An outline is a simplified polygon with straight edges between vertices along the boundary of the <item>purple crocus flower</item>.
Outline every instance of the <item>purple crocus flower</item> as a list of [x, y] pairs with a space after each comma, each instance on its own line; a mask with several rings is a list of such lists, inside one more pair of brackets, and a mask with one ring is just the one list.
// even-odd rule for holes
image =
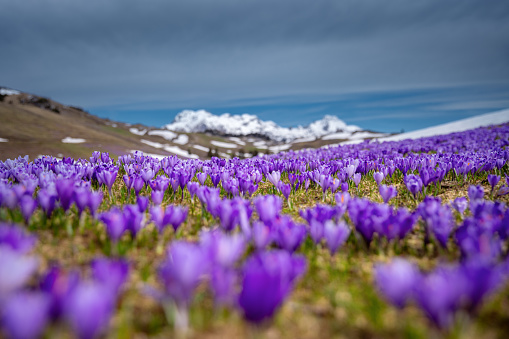
[[355, 173], [353, 176], [353, 180], [356, 186], [357, 188], [359, 184], [361, 180], [361, 178], [362, 178], [360, 173]]
[[86, 207], [88, 206], [89, 202], [90, 191], [88, 188], [82, 187], [76, 187], [74, 190], [73, 195], [73, 199], [78, 210], [78, 214], [80, 217]]
[[162, 203], [164, 196], [164, 191], [159, 191], [155, 190], [157, 191], [152, 191], [151, 194], [152, 201], [155, 205], [159, 205]]
[[101, 214], [99, 218], [106, 226], [106, 231], [110, 239], [114, 242], [118, 242], [123, 234], [126, 230], [126, 223], [125, 218], [122, 212], [115, 206], [108, 211]]
[[464, 288], [463, 306], [471, 313], [475, 313], [485, 297], [493, 293], [496, 289], [500, 287], [504, 281], [501, 268], [495, 266], [488, 261], [478, 257], [476, 257], [462, 263], [459, 268], [459, 274], [463, 275], [465, 283]]
[[309, 234], [312, 239], [315, 243], [315, 244], [319, 244], [324, 236], [324, 223], [315, 219], [316, 218], [313, 218], [309, 220]]
[[373, 175], [373, 177], [376, 182], [379, 187], [384, 178], [384, 174], [381, 172], [374, 172]]
[[202, 247], [206, 252], [209, 258], [213, 263], [225, 268], [231, 268], [244, 252], [246, 244], [244, 237], [240, 234], [226, 234], [217, 229], [212, 231], [203, 231], [200, 235], [200, 243]]
[[129, 264], [123, 259], [115, 259], [97, 258], [91, 262], [92, 274], [94, 280], [100, 283], [108, 289], [112, 294], [118, 295], [121, 288], [127, 279], [129, 271]]
[[423, 186], [423, 185], [422, 181], [420, 177], [412, 174], [405, 175], [404, 182], [407, 188], [413, 196], [415, 200], [417, 195], [421, 190]]
[[447, 248], [448, 239], [453, 229], [454, 223], [452, 213], [448, 205], [442, 206], [440, 198], [435, 198], [427, 196], [421, 204], [419, 205], [417, 210], [426, 224], [429, 233], [431, 231], [442, 247]]
[[330, 184], [330, 189], [333, 195], [335, 192], [342, 183], [338, 178], [333, 178]]
[[70, 324], [75, 335], [81, 339], [92, 339], [105, 330], [108, 324], [113, 311], [114, 303], [114, 296], [108, 288], [99, 282], [89, 281], [79, 283], [73, 290], [68, 297], [65, 303], [65, 315]]
[[2, 306], [2, 313], [1, 322], [3, 327], [10, 338], [19, 339], [28, 339], [40, 337], [44, 330], [49, 319], [50, 299], [47, 295], [39, 292], [19, 292], [10, 296]]
[[163, 207], [159, 206], [152, 206], [154, 207], [150, 207], [150, 216], [159, 233], [162, 233], [164, 229], [169, 223], [169, 222], [168, 218], [165, 218], [165, 211]]
[[347, 191], [348, 193], [349, 186], [348, 182], [344, 181], [346, 182], [342, 182], [341, 185], [341, 191], [346, 193]]
[[465, 197], [457, 197], [452, 203], [451, 201], [451, 206], [456, 210], [457, 210], [462, 216], [468, 205], [468, 203]]
[[136, 195], [138, 196], [140, 191], [142, 190], [145, 184], [145, 183], [142, 177], [137, 175], [135, 175], [133, 180], [133, 184], [132, 186], [134, 190]]
[[143, 220], [143, 215], [140, 211], [138, 205], [126, 205], [123, 210], [124, 218], [126, 222], [126, 229], [131, 232], [134, 239], [143, 226], [142, 222]]
[[177, 308], [175, 314], [175, 326], [180, 330], [185, 332], [188, 327], [188, 310], [194, 291], [205, 275], [208, 271], [209, 262], [206, 253], [202, 248], [195, 244], [179, 241], [175, 241], [169, 247], [166, 258], [159, 267], [158, 274], [163, 284], [165, 290], [161, 298], [165, 308], [170, 307], [169, 303], [173, 301]]
[[131, 191], [131, 190], [133, 187], [134, 181], [134, 177], [131, 175], [126, 175], [128, 174], [124, 175], [123, 176], [123, 180], [125, 184], [128, 191], [127, 195], [129, 198]]
[[300, 246], [306, 235], [306, 227], [301, 224], [296, 224], [287, 216], [283, 216], [273, 223], [273, 227], [275, 228], [277, 236], [277, 242], [280, 247], [290, 252], [294, 252]]
[[281, 173], [278, 171], [274, 171], [271, 173], [267, 173], [266, 176], [267, 180], [268, 180], [276, 187], [277, 187], [279, 182], [280, 182]]
[[347, 192], [343, 191], [342, 193], [336, 193], [335, 196], [335, 200], [337, 205], [343, 205], [346, 207], [351, 198], [350, 194]]
[[305, 260], [302, 256], [292, 255], [285, 251], [271, 251], [259, 253], [247, 259], [244, 265], [243, 272], [242, 289], [238, 301], [239, 306], [242, 308], [245, 319], [254, 323], [261, 323], [266, 319], [270, 319], [281, 305], [292, 289], [294, 284], [295, 279], [302, 275], [305, 270]]
[[272, 240], [271, 231], [270, 227], [265, 224], [265, 223], [258, 221], [253, 224], [252, 231], [252, 239], [254, 244], [257, 249], [264, 249], [271, 241]]
[[143, 179], [144, 183], [148, 185], [148, 182], [154, 178], [155, 174], [156, 174], [152, 168], [145, 168], [140, 171], [141, 178]]
[[32, 197], [28, 195], [23, 195], [19, 200], [19, 206], [25, 222], [27, 224], [29, 224], [30, 219], [32, 216], [34, 212], [37, 207], [37, 203]]
[[38, 261], [36, 258], [23, 255], [14, 251], [6, 246], [0, 246], [0, 301], [4, 299], [9, 294], [19, 289], [27, 282], [30, 277], [36, 270], [38, 266]]
[[237, 275], [236, 271], [230, 268], [226, 268], [219, 266], [215, 266], [212, 270], [210, 282], [210, 285], [213, 291], [216, 305], [220, 305], [229, 306], [234, 303], [235, 291], [235, 287], [237, 280]]
[[187, 217], [188, 209], [187, 207], [182, 207], [174, 205], [170, 205], [166, 207], [165, 216], [165, 223], [167, 219], [167, 223], [171, 224], [175, 232], [177, 231], [177, 230]]
[[324, 237], [326, 240], [327, 246], [329, 249], [332, 256], [342, 244], [347, 240], [350, 233], [350, 230], [347, 225], [343, 222], [336, 223], [331, 220], [325, 222], [324, 227]]
[[203, 172], [199, 172], [201, 173], [197, 173], [196, 176], [198, 180], [201, 185], [204, 185], [206, 180], [208, 176], [208, 174]]
[[141, 196], [137, 196], [136, 202], [140, 212], [143, 213], [147, 210], [149, 201], [147, 197]]
[[501, 178], [500, 176], [492, 174], [489, 174], [488, 177], [488, 181], [491, 187], [491, 193], [494, 190], [496, 185], [497, 185]]
[[0, 222], [0, 246], [4, 246], [9, 248], [18, 253], [23, 254], [28, 252], [34, 247], [36, 240], [35, 236], [29, 234], [25, 232], [23, 228], [20, 227], [15, 224], [11, 224]]
[[259, 196], [255, 198], [254, 203], [257, 212], [261, 221], [265, 223], [269, 223], [278, 216], [282, 208], [282, 201], [280, 197], [272, 195], [267, 195], [265, 196]]
[[70, 179], [58, 179], [55, 183], [55, 187], [57, 192], [60, 203], [60, 204], [64, 210], [65, 211], [67, 211], [70, 207], [73, 201], [72, 198], [73, 198], [74, 186], [74, 180]]
[[414, 286], [414, 296], [418, 305], [424, 312], [427, 317], [439, 328], [449, 328], [452, 324], [454, 314], [458, 309], [464, 282], [463, 278], [459, 276], [454, 269], [440, 267], [433, 272], [418, 279]]
[[38, 203], [41, 208], [45, 213], [48, 218], [50, 217], [55, 207], [55, 204], [57, 196], [56, 194], [47, 189], [42, 189], [38, 191], [37, 198]]
[[285, 198], [286, 199], [288, 200], [289, 196], [291, 192], [292, 187], [291, 184], [285, 184], [281, 182], [280, 188], [281, 192]]
[[166, 258], [159, 268], [158, 273], [163, 283], [167, 296], [171, 297], [176, 303], [187, 307], [190, 303], [194, 290], [198, 285], [207, 271], [208, 263], [208, 259], [205, 252], [198, 245], [187, 242], [179, 241], [175, 241], [170, 246], [167, 252]]
[[92, 216], [95, 216], [97, 210], [101, 204], [103, 199], [103, 193], [99, 191], [93, 191], [89, 193], [88, 200], [88, 207]]
[[412, 296], [414, 286], [420, 278], [420, 274], [415, 265], [404, 259], [400, 258], [396, 258], [387, 264], [379, 264], [374, 267], [376, 284], [381, 294], [390, 302], [398, 308], [403, 308]]
[[468, 196], [470, 200], [471, 203], [476, 200], [482, 200], [484, 196], [484, 190], [481, 185], [476, 186], [474, 185], [470, 185], [468, 189]]
[[80, 279], [79, 273], [75, 271], [68, 273], [56, 266], [50, 268], [42, 279], [40, 285], [40, 289], [49, 295], [51, 298], [50, 317], [54, 320], [58, 320], [63, 313], [66, 300], [70, 294], [79, 283]]
[[104, 169], [97, 175], [100, 175], [102, 183], [105, 184], [108, 190], [110, 197], [112, 197], [112, 192], [111, 190], [114, 183], [116, 179], [118, 172], [118, 168], [114, 166], [111, 167], [106, 169]]
[[388, 203], [391, 199], [396, 197], [397, 195], [397, 191], [396, 187], [392, 186], [380, 185], [379, 187], [379, 191], [384, 203]]

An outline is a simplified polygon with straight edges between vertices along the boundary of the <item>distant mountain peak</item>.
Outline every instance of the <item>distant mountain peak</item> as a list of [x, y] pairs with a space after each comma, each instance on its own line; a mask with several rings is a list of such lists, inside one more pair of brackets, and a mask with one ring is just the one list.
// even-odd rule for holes
[[260, 119], [255, 115], [248, 114], [234, 115], [227, 113], [220, 115], [216, 115], [204, 110], [185, 110], [177, 114], [173, 123], [163, 126], [168, 130], [191, 133], [200, 132], [209, 132], [222, 135], [233, 136], [244, 136], [255, 135], [264, 137], [277, 142], [290, 142], [297, 139], [314, 138], [319, 138], [328, 134], [342, 132], [353, 133], [362, 130], [358, 126], [348, 125], [336, 116], [326, 115], [321, 119], [315, 121], [305, 127], [300, 126], [290, 128], [282, 127], [271, 121], [264, 121]]

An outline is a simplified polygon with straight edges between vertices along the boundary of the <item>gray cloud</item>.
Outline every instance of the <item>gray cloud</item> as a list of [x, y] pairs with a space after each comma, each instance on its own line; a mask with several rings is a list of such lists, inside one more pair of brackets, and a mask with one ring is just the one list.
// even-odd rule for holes
[[40, 0], [10, 1], [2, 0], [0, 16], [0, 84], [48, 96], [67, 103], [91, 107], [111, 107], [115, 106], [156, 108], [228, 106], [234, 102], [262, 99], [268, 102], [282, 98], [299, 98], [335, 97], [351, 93], [430, 88], [460, 85], [478, 85], [508, 82], [509, 73], [509, 1], [422, 1], [392, 0], [306, 1], [302, 0], [268, 1], [199, 0], [173, 1], [94, 0], [90, 1]]

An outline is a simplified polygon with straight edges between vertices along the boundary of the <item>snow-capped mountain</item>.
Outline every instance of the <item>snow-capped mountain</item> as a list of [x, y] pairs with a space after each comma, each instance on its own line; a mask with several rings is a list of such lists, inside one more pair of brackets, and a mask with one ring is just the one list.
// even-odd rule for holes
[[362, 130], [358, 126], [348, 125], [337, 117], [333, 116], [327, 115], [305, 127], [300, 126], [292, 128], [281, 127], [272, 121], [266, 121], [260, 120], [257, 116], [249, 114], [235, 115], [231, 115], [227, 113], [220, 115], [215, 115], [204, 110], [184, 110], [177, 115], [173, 123], [163, 126], [167, 129], [173, 131], [190, 133], [201, 132], [209, 132], [222, 135], [233, 136], [247, 136], [252, 135], [264, 137], [277, 142], [291, 142], [298, 139], [316, 139], [329, 134], [341, 132], [349, 135]]

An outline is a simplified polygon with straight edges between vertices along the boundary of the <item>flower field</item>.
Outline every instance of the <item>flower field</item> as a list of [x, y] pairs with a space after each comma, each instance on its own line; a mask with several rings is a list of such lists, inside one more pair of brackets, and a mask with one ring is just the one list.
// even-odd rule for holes
[[26, 157], [0, 162], [0, 335], [9, 338], [183, 337], [198, 338], [282, 337], [295, 338], [408, 338], [448, 337], [453, 338], [503, 338], [509, 336], [509, 208], [509, 124], [441, 136], [395, 142], [371, 142], [295, 152], [291, 151], [248, 159], [183, 160], [173, 156], [159, 160], [137, 153], [113, 159], [106, 153], [94, 152], [89, 159], [55, 158], [47, 156], [31, 161]]

